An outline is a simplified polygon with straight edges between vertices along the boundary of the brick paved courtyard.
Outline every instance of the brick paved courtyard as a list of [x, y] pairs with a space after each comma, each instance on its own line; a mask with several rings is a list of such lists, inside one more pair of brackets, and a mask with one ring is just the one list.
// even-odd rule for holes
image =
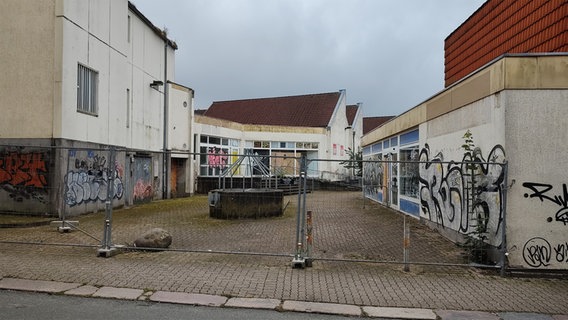
[[[410, 272], [403, 272], [401, 264], [344, 262], [318, 259], [366, 259], [386, 262], [402, 260], [403, 217], [374, 203], [364, 202], [358, 192], [320, 192], [308, 194], [307, 209], [314, 211], [314, 264], [312, 268], [292, 269], [290, 255], [294, 251], [296, 197], [290, 197], [285, 216], [264, 220], [247, 220], [229, 221], [208, 219], [208, 200], [204, 196], [152, 203], [148, 205], [114, 211], [113, 238], [116, 244], [132, 242], [136, 236], [152, 227], [163, 227], [172, 233], [174, 241], [172, 247], [177, 250], [255, 252], [266, 252], [283, 256], [244, 255], [170, 251], [154, 252], [129, 251], [110, 258], [96, 258], [97, 238], [102, 236], [103, 212], [80, 217], [80, 228], [86, 232], [59, 233], [49, 226], [28, 228], [0, 229], [0, 241], [39, 242], [45, 245], [0, 243], [0, 276], [5, 277], [85, 283], [95, 286], [109, 286], [210, 294], [229, 296], [340, 303], [360, 305], [443, 309], [534, 312], [568, 314], [568, 281], [560, 279], [536, 279], [502, 278], [493, 273], [467, 268], [412, 265]], [[411, 261], [455, 263], [461, 261], [460, 249], [416, 221], [406, 218], [411, 225]], [[53, 247], [47, 243], [63, 244]], [[83, 246], [66, 246], [77, 243]]]

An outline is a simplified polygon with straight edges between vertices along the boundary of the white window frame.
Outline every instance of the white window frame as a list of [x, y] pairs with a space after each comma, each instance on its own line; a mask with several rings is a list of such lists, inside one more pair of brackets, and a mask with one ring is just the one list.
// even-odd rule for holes
[[97, 116], [98, 114], [98, 72], [92, 69], [81, 64], [78, 64], [77, 73], [77, 111], [79, 112]]

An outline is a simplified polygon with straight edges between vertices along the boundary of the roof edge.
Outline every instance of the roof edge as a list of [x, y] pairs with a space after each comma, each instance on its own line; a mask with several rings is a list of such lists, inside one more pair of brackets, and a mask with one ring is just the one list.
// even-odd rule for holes
[[132, 2], [128, 1], [128, 8], [137, 16], [149, 27], [153, 30], [156, 35], [157, 35], [166, 42], [169, 46], [175, 50], [179, 49], [178, 48], [177, 43], [176, 45], [175, 41], [171, 40], [167, 37], [167, 32], [157, 27], [143, 14], [136, 7]]

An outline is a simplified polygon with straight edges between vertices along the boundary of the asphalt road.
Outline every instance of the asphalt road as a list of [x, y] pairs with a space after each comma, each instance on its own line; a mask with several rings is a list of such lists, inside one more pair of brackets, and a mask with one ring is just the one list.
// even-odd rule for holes
[[47, 319], [70, 320], [82, 319], [90, 320], [127, 319], [143, 320], [168, 319], [200, 319], [215, 320], [219, 319], [252, 320], [290, 320], [347, 319], [347, 317], [306, 313], [284, 312], [269, 310], [206, 307], [159, 303], [145, 301], [115, 300], [96, 298], [88, 298], [60, 295], [14, 291], [0, 290], [0, 318], [8, 320], [17, 319]]

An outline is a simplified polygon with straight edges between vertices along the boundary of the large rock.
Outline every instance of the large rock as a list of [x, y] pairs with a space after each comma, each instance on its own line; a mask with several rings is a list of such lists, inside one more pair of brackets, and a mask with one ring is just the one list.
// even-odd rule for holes
[[167, 248], [171, 245], [172, 241], [172, 237], [170, 233], [163, 229], [159, 228], [154, 228], [144, 234], [133, 242], [135, 247], [154, 248]]

